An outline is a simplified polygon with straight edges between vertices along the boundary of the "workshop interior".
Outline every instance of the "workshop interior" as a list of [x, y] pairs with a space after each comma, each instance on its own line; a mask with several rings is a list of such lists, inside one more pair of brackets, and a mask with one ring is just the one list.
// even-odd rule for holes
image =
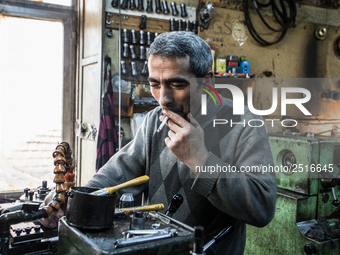
[[[128, 192], [117, 198], [116, 191], [148, 182], [148, 176], [143, 176], [104, 190], [83, 187], [106, 161], [133, 139], [146, 114], [159, 105], [150, 92], [147, 52], [154, 39], [162, 33], [173, 31], [188, 31], [202, 38], [211, 48], [215, 84], [235, 84], [243, 91], [246, 106], [250, 101], [256, 110], [268, 110], [273, 106], [273, 88], [278, 88], [277, 109], [263, 117], [268, 134], [275, 167], [289, 167], [289, 172], [277, 172], [277, 199], [274, 219], [266, 227], [247, 226], [245, 254], [307, 254], [330, 255], [340, 254], [340, 63], [340, 0], [315, 1], [309, 0], [231, 0], [179, 0], [175, 2], [154, 0], [0, 0], [0, 254], [204, 254], [212, 246], [233, 231], [233, 225], [216, 230], [216, 235], [208, 242], [204, 242], [204, 229], [199, 226], [189, 226], [175, 219], [176, 211], [183, 202], [182, 194], [174, 194], [168, 209], [162, 204], [146, 205]], [[285, 113], [281, 110], [283, 88], [297, 88], [307, 89], [311, 95], [309, 102], [304, 105], [312, 115], [303, 114], [300, 108], [290, 104]], [[67, 205], [66, 215], [60, 219], [58, 228], [45, 228], [38, 220]], [[44, 199], [53, 189], [56, 193], [52, 202], [46, 206], [42, 206]], [[98, 149], [107, 141], [112, 142], [114, 151], [102, 151]], [[221, 90], [223, 96], [233, 98], [229, 90]], [[295, 93], [293, 98], [305, 98], [305, 94]], [[108, 118], [114, 125], [104, 126]]]

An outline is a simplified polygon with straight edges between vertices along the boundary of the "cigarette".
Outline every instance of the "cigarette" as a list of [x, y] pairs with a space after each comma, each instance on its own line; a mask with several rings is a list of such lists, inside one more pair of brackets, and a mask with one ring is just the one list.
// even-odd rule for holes
[[170, 118], [166, 117], [165, 118], [159, 127], [157, 131], [158, 134], [161, 130], [162, 130], [166, 123], [169, 119]]

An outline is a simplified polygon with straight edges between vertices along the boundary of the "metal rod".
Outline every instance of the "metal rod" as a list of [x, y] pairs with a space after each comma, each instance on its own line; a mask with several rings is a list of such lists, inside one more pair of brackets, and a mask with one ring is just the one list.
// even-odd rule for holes
[[[119, 65], [119, 101], [118, 112], [119, 110], [118, 116], [119, 120], [118, 121], [118, 148], [120, 151], [121, 147], [121, 140], [120, 136], [121, 132], [121, 65]], [[119, 4], [119, 64], [121, 61], [121, 4]]]

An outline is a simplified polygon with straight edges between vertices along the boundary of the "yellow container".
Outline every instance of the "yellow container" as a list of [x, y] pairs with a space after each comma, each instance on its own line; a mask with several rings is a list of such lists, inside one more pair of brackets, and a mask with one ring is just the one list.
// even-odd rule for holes
[[215, 73], [226, 72], [226, 68], [227, 64], [226, 61], [227, 63], [226, 59], [222, 59], [218, 58], [216, 60], [215, 69]]

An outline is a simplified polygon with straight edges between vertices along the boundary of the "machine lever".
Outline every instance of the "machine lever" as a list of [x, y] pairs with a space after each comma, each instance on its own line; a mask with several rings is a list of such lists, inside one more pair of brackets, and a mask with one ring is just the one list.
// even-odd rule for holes
[[336, 196], [334, 187], [332, 187], [332, 192], [334, 201], [331, 203], [335, 206], [339, 206], [340, 204], [340, 203], [337, 198]]
[[168, 205], [168, 209], [166, 213], [167, 216], [172, 217], [172, 216], [178, 209], [183, 202], [183, 197], [179, 194], [175, 194], [172, 199], [169, 206]]
[[218, 242], [226, 236], [230, 234], [234, 229], [234, 225], [232, 224], [222, 229], [217, 235], [213, 237], [213, 239], [209, 241], [206, 245], [204, 245], [203, 251], [206, 251], [213, 244]]

